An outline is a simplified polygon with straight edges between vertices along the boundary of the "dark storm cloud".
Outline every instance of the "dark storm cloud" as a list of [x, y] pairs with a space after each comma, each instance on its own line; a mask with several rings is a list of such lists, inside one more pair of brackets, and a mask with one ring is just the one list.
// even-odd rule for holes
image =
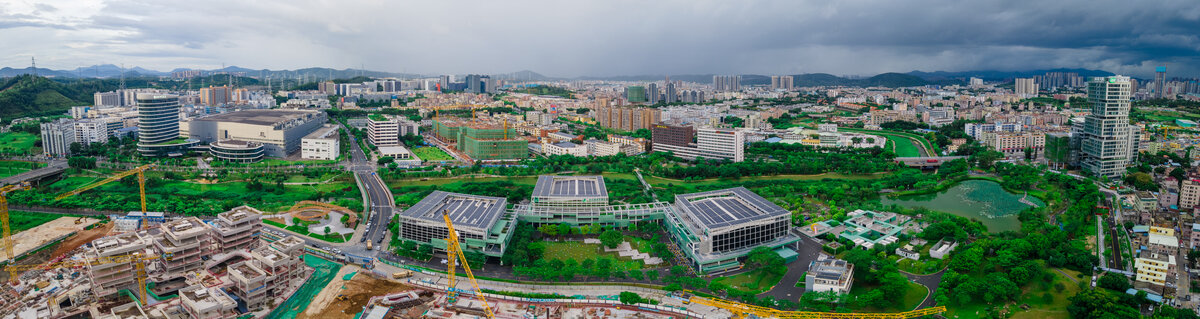
[[[21, 12], [0, 3], [0, 27], [36, 29], [70, 27], [88, 31], [84, 36], [49, 32], [39, 50], [64, 55], [63, 61], [73, 54], [63, 43], [93, 48], [88, 59], [123, 59], [126, 63], [161, 69], [216, 66], [223, 63], [254, 68], [349, 67], [427, 73], [497, 73], [528, 69], [556, 76], [687, 73], [750, 73], [769, 74], [823, 72], [838, 74], [977, 69], [1019, 70], [1064, 67], [1083, 67], [1144, 76], [1156, 65], [1169, 64], [1173, 75], [1197, 75], [1200, 52], [1200, 6], [1194, 1], [951, 1], [943, 0], [875, 1], [436, 1], [407, 2], [381, 1], [211, 1], [87, 0], [104, 2], [87, 17], [52, 18], [73, 6], [57, 3], [59, 10], [35, 7]], [[0, 63], [18, 63], [25, 58], [0, 59]]]

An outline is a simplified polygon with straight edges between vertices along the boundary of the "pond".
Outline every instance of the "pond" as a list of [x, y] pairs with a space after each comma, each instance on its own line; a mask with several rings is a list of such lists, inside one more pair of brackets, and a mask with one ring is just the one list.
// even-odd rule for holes
[[[881, 204], [886, 205], [895, 204], [909, 208], [920, 207], [981, 221], [991, 232], [1013, 231], [1021, 229], [1017, 213], [1031, 206], [1021, 202], [1022, 194], [1013, 194], [1003, 189], [998, 183], [985, 180], [967, 180], [943, 191], [933, 194], [906, 196], [902, 196], [898, 198], [881, 197]], [[1026, 200], [1044, 207], [1044, 202], [1032, 196], [1027, 196]]]

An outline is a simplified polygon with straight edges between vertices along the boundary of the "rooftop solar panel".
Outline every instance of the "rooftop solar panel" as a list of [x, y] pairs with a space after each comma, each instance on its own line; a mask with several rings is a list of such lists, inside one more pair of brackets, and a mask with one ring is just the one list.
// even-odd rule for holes
[[501, 216], [506, 205], [504, 198], [452, 193], [440, 191], [435, 191], [415, 205], [404, 211], [401, 215], [433, 222], [443, 222], [442, 211], [448, 212], [451, 220], [458, 227], [471, 227], [487, 229]]
[[533, 192], [533, 197], [607, 197], [607, 193], [602, 176], [558, 176], [547, 175], [540, 176]]
[[677, 196], [677, 205], [699, 222], [709, 228], [722, 227], [743, 222], [789, 214], [789, 212], [742, 187], [732, 188]]

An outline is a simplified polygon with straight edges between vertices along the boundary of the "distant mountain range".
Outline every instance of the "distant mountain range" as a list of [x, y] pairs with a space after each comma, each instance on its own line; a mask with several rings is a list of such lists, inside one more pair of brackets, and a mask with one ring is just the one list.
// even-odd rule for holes
[[[977, 77], [989, 81], [1010, 81], [1015, 78], [1042, 75], [1048, 72], [1066, 72], [1075, 73], [1085, 77], [1114, 75], [1113, 73], [1099, 70], [1061, 68], [1023, 71], [1003, 71], [989, 70], [948, 72], [944, 71], [929, 72], [915, 71], [904, 73], [885, 73], [866, 78], [847, 78], [824, 73], [793, 74], [795, 86], [875, 86], [894, 87], [960, 84], [970, 77]], [[310, 82], [331, 79], [342, 79], [358, 76], [412, 78], [435, 76], [429, 75], [353, 69], [309, 68], [293, 70], [257, 70], [233, 66], [220, 69], [200, 70], [205, 75], [241, 72], [250, 77], [269, 77], [275, 79], [286, 79]], [[584, 76], [572, 78], [549, 77], [533, 71], [525, 70], [516, 72], [490, 75], [495, 78], [520, 81], [593, 80], [648, 82], [664, 80], [668, 75]], [[37, 69], [37, 74], [48, 77], [73, 78], [113, 78], [121, 76], [121, 68], [111, 63], [67, 70]], [[167, 76], [174, 72], [192, 70], [183, 67], [166, 72], [136, 67], [132, 67], [125, 70], [127, 78], [141, 76]], [[710, 83], [714, 74], [670, 75], [671, 80], [700, 83]], [[741, 81], [742, 85], [770, 85], [770, 77], [766, 75], [744, 74]], [[17, 69], [5, 67], [0, 70], [0, 78], [32, 73], [32, 68]]]

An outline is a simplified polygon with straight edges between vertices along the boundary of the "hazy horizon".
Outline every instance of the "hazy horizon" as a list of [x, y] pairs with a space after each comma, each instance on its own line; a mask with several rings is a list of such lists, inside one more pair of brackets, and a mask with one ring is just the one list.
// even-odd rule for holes
[[69, 0], [50, 3], [0, 0], [0, 41], [9, 44], [0, 49], [0, 65], [27, 69], [33, 56], [39, 68], [65, 70], [102, 64], [137, 66], [163, 72], [178, 68], [219, 69], [223, 65], [272, 70], [329, 67], [418, 74], [496, 74], [528, 70], [552, 77], [676, 74], [784, 74], [822, 73], [863, 76], [885, 73], [992, 70], [1011, 71], [1064, 68], [1093, 69], [1148, 78], [1156, 66], [1167, 65], [1168, 76], [1196, 77], [1200, 55], [1200, 7], [1189, 1], [1119, 2], [1097, 5], [1095, 1], [993, 1], [967, 2], [928, 0], [901, 3], [869, 1], [826, 3], [814, 1], [766, 1], [750, 4], [716, 1], [681, 1], [659, 2], [611, 1], [549, 2], [535, 1], [497, 2], [482, 1], [405, 3], [293, 1], [286, 2]]

